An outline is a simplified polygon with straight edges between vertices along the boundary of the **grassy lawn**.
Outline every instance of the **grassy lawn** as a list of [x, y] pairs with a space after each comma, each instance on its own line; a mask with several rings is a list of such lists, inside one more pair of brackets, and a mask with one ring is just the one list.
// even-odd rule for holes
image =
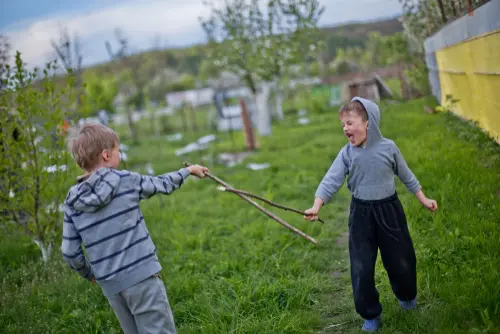
[[[300, 215], [269, 209], [319, 241], [316, 246], [290, 232], [234, 195], [217, 191], [214, 181], [191, 179], [171, 197], [156, 197], [141, 204], [163, 268], [162, 274], [180, 333], [357, 333], [362, 322], [355, 312], [351, 294], [346, 237], [349, 194], [345, 186], [320, 214], [327, 224], [305, 222]], [[398, 190], [406, 211], [417, 254], [419, 309], [409, 313], [400, 310], [379, 260], [377, 265], [376, 280], [384, 309], [382, 333], [433, 333], [500, 332], [500, 178], [500, 149], [476, 129], [447, 114], [430, 115], [423, 112], [423, 100], [383, 107], [381, 124], [383, 134], [396, 141], [410, 166], [421, 182], [427, 195], [439, 201], [439, 212], [428, 213], [398, 182]], [[186, 135], [181, 142], [172, 143], [163, 138], [144, 138], [139, 146], [130, 147], [128, 165], [133, 170], [145, 172], [145, 165], [150, 162], [157, 173], [169, 171], [182, 167], [182, 160], [207, 164], [213, 173], [237, 188], [244, 189], [289, 206], [306, 209], [311, 205], [315, 189], [345, 140], [342, 135], [336, 112], [309, 115], [312, 123], [300, 126], [292, 115], [281, 126], [275, 126], [273, 136], [259, 139], [261, 149], [238, 166], [230, 168], [211, 163], [207, 156], [242, 148], [233, 146], [227, 134], [218, 135], [218, 140], [209, 150], [177, 158], [173, 152], [203, 133]], [[0, 333], [121, 333], [118, 322], [98, 287], [80, 279], [65, 266], [57, 248], [50, 268], [45, 271], [37, 259], [37, 249], [19, 236], [4, 233], [0, 238]], [[270, 162], [272, 167], [259, 171], [245, 168], [247, 162]], [[242, 134], [237, 134], [237, 143], [243, 146]]]
[[401, 99], [401, 82], [399, 79], [395, 78], [390, 78], [385, 80], [386, 85], [388, 86], [391, 91], [392, 94], [394, 99]]

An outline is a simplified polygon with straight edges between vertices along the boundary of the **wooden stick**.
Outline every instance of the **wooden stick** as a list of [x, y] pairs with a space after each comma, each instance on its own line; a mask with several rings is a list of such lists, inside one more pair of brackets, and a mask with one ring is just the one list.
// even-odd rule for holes
[[[271, 218], [292, 231], [296, 234], [317, 245], [317, 241], [315, 239], [296, 228], [267, 210], [247, 196], [239, 193], [235, 193], [235, 194], [249, 203], [254, 206], [269, 217]], [[210, 173], [206, 173], [207, 176], [218, 183], [229, 189], [234, 189], [234, 188], [214, 175]], [[190, 162], [185, 161], [184, 164], [186, 167], [191, 166]]]
[[[302, 211], [289, 207], [284, 206], [273, 202], [262, 197], [251, 193], [249, 192], [237, 189], [230, 189], [220, 186], [218, 190], [230, 192], [235, 193], [237, 193], [258, 199], [268, 204], [273, 206], [284, 210], [294, 212], [303, 215], [307, 216], [310, 215]], [[322, 219], [318, 217], [318, 222], [319, 220], [321, 223], [325, 223]]]

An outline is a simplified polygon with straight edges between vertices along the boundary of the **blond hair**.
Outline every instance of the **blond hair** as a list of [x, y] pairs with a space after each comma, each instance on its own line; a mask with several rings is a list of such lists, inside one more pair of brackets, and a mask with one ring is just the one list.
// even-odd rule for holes
[[339, 111], [340, 115], [352, 112], [361, 117], [363, 121], [367, 121], [368, 119], [368, 115], [362, 103], [358, 101], [351, 101], [344, 104]]
[[99, 162], [99, 155], [105, 150], [110, 150], [116, 148], [119, 143], [119, 138], [116, 132], [110, 128], [100, 124], [84, 124], [81, 128], [73, 129], [71, 130], [68, 142], [68, 148], [76, 162], [83, 170], [88, 171], [92, 170]]

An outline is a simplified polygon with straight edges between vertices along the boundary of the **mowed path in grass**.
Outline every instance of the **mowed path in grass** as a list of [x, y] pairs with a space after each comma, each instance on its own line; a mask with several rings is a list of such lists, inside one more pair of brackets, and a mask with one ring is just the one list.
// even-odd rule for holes
[[[191, 178], [181, 189], [169, 197], [158, 197], [140, 204], [164, 269], [162, 273], [180, 333], [311, 333], [358, 332], [362, 322], [355, 313], [351, 295], [346, 237], [349, 194], [345, 186], [321, 213], [326, 225], [307, 222], [298, 214], [269, 209], [319, 241], [316, 246], [290, 232], [233, 194], [218, 192], [214, 181]], [[500, 293], [498, 265], [500, 261], [500, 149], [480, 132], [445, 114], [431, 115], [423, 113], [423, 100], [383, 108], [381, 127], [384, 135], [396, 141], [410, 166], [421, 182], [427, 195], [438, 200], [440, 210], [433, 214], [426, 212], [398, 181], [398, 191], [406, 211], [417, 254], [419, 283], [419, 310], [409, 313], [399, 309], [379, 260], [377, 266], [376, 279], [384, 309], [384, 333], [453, 333], [468, 332], [472, 329], [498, 331], [500, 324]], [[37, 261], [37, 249], [3, 235], [1, 244], [0, 333], [70, 333], [79, 332], [120, 333], [119, 325], [98, 287], [81, 280], [64, 265], [56, 249], [52, 267], [45, 273]], [[283, 125], [275, 126], [273, 136], [259, 139], [261, 148], [242, 165], [231, 168], [212, 165], [212, 172], [237, 188], [247, 190], [289, 206], [305, 209], [311, 205], [316, 187], [344, 142], [335, 110], [331, 114], [311, 115], [311, 124], [303, 126], [296, 123], [295, 116], [290, 116]], [[182, 160], [173, 154], [174, 150], [191, 139], [187, 138], [180, 143], [170, 143], [163, 139], [144, 139], [141, 146], [131, 148], [129, 155], [134, 170], [140, 171], [150, 161], [157, 173], [181, 168]], [[233, 148], [226, 135], [224, 140], [214, 145], [210, 152], [194, 153], [186, 157], [191, 163], [199, 163], [204, 154], [224, 152]], [[272, 167], [259, 171], [245, 169], [246, 162], [270, 162]], [[237, 143], [243, 143], [242, 136], [237, 134]]]

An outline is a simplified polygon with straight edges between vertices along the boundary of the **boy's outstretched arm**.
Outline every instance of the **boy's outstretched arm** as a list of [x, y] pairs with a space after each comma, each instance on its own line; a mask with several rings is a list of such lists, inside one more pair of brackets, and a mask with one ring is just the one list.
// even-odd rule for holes
[[305, 219], [310, 220], [317, 220], [317, 215], [322, 206], [326, 204], [340, 188], [343, 184], [345, 180], [345, 177], [348, 171], [348, 160], [345, 146], [339, 153], [332, 164], [320, 183], [315, 193], [315, 198], [313, 206], [305, 212], [311, 216], [305, 216]]
[[157, 176], [151, 176], [136, 174], [138, 180], [140, 197], [142, 199], [146, 199], [158, 193], [166, 194], [168, 195], [180, 188], [187, 178], [188, 176], [192, 174], [202, 178], [204, 177], [206, 172], [208, 172], [208, 168], [197, 165], [193, 165], [186, 168], [179, 169], [178, 171], [168, 173]]
[[326, 204], [340, 188], [343, 184], [345, 180], [345, 177], [348, 171], [348, 159], [346, 150], [345, 146], [338, 154], [327, 172], [320, 183], [315, 193], [315, 197], [321, 199], [324, 205]]
[[82, 241], [80, 236], [76, 229], [72, 220], [66, 213], [64, 213], [63, 234], [63, 238], [61, 248], [62, 253], [65, 261], [73, 271], [77, 272], [80, 276], [90, 281], [94, 281], [95, 277], [90, 264], [86, 258], [81, 247]]
[[437, 203], [435, 200], [429, 199], [426, 197], [419, 182], [413, 173], [408, 166], [401, 152], [395, 143], [394, 145], [395, 149], [395, 173], [404, 184], [409, 191], [414, 194], [421, 204], [431, 211], [437, 210]]

